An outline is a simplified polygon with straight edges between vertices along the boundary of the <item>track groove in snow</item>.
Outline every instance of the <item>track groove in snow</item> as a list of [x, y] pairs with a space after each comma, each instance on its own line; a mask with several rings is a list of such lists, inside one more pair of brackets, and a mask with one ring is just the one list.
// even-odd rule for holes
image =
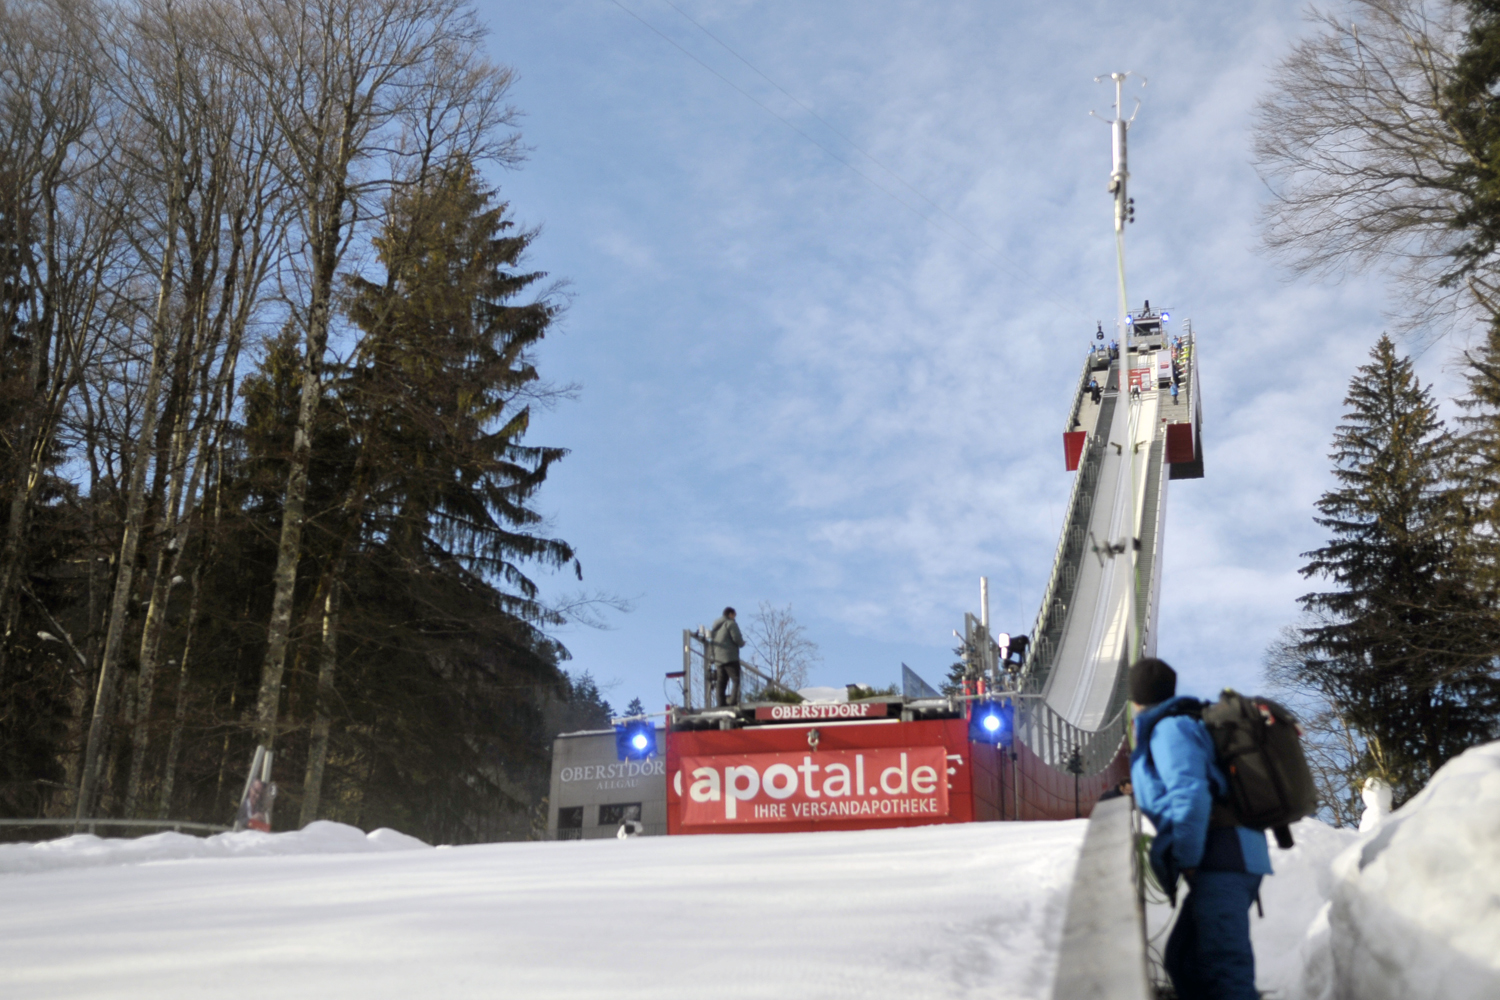
[[973, 824], [837, 833], [715, 836], [391, 850], [387, 845], [355, 846], [356, 830], [323, 831], [362, 853], [331, 853], [313, 837], [306, 854], [281, 852], [276, 835], [261, 840], [255, 855], [138, 862], [122, 849], [112, 866], [96, 843], [96, 867], [17, 871], [16, 857], [1, 856], [0, 927], [0, 994], [10, 1000], [252, 996], [375, 1000], [435, 997], [575, 998], [618, 997], [848, 998], [1042, 998], [1050, 991], [1068, 890], [1086, 823]]

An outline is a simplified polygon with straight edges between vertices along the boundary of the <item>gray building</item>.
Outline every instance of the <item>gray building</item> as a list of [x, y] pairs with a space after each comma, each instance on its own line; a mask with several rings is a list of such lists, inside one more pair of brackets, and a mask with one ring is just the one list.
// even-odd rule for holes
[[615, 732], [611, 729], [562, 734], [554, 742], [547, 831], [550, 839], [593, 839], [617, 836], [620, 825], [629, 819], [643, 823], [645, 835], [666, 835], [665, 731], [657, 729], [657, 752], [646, 760], [618, 760]]

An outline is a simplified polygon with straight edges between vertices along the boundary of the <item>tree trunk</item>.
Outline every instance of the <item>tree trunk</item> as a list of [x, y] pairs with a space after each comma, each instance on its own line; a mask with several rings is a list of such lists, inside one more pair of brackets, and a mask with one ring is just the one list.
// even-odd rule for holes
[[299, 826], [304, 827], [318, 818], [323, 780], [329, 741], [331, 706], [334, 693], [334, 679], [337, 662], [337, 638], [339, 594], [338, 572], [330, 579], [324, 603], [321, 652], [318, 677], [315, 715], [310, 738], [303, 799]]
[[290, 635], [298, 565], [301, 555], [306, 496], [314, 427], [322, 389], [322, 362], [327, 343], [330, 303], [339, 250], [339, 221], [343, 212], [344, 192], [341, 185], [333, 207], [323, 216], [328, 224], [322, 235], [315, 262], [298, 417], [284, 498], [277, 562], [273, 578], [274, 593], [257, 707], [258, 734], [267, 751], [274, 748], [286, 653]]
[[143, 401], [142, 422], [128, 485], [126, 516], [100, 671], [99, 685], [89, 730], [76, 815], [80, 820], [91, 812], [97, 785], [100, 743], [107, 716], [112, 708], [120, 657], [124, 642], [138, 546], [145, 505], [145, 480], [152, 450], [167, 338], [167, 319], [173, 281], [173, 259], [175, 254], [177, 193], [171, 193], [172, 215], [168, 224], [167, 246], [162, 259], [153, 329], [150, 369]]
[[[150, 713], [156, 669], [173, 580], [177, 577], [191, 524], [191, 517], [179, 517], [185, 492], [189, 508], [197, 497], [207, 457], [201, 450], [188, 482], [184, 485], [182, 473], [187, 466], [190, 437], [187, 433], [187, 414], [184, 409], [178, 413], [178, 426], [174, 432], [169, 462], [173, 482], [164, 512], [164, 542], [158, 550], [153, 587], [141, 638], [138, 701], [139, 707], [132, 736], [132, 761], [126, 803], [126, 815], [134, 815], [142, 782], [150, 730]], [[186, 661], [184, 657], [181, 676], [186, 677]], [[195, 588], [193, 600], [196, 605], [198, 596]]]
[[[169, 479], [174, 496], [179, 490], [174, 462], [176, 452], [170, 447], [163, 448], [159, 443], [154, 463], [155, 477], [146, 511], [154, 514], [155, 526], [156, 548], [151, 586], [138, 654], [135, 697], [136, 711], [132, 714], [131, 753], [123, 810], [124, 817], [134, 818], [142, 781], [156, 671], [155, 652], [170, 582], [170, 534], [174, 527], [170, 504], [164, 501]], [[175, 387], [168, 395], [166, 416], [171, 417], [175, 406], [171, 397], [178, 391]]]
[[[213, 808], [217, 809], [222, 801], [231, 746], [231, 732], [227, 726], [222, 747], [213, 804]], [[230, 715], [233, 719], [237, 700], [237, 690], [231, 690], [229, 709]]]

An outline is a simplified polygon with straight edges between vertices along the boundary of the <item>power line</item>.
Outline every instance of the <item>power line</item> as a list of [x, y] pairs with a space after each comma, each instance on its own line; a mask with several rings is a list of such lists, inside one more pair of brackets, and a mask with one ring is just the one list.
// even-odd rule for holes
[[[620, 9], [676, 49], [813, 145], [964, 248], [982, 257], [986, 255], [983, 250], [970, 244], [909, 203], [887, 187], [783, 116], [618, 0], [610, 0]], [[670, 6], [818, 120], [927, 203], [976, 239], [994, 255], [991, 263], [1009, 272], [1011, 276], [1033, 286], [1047, 299], [1062, 308], [1066, 307], [1040, 288], [1040, 282], [1017, 265], [1009, 261], [1004, 254], [905, 181], [803, 104], [706, 29], [666, 0]]]

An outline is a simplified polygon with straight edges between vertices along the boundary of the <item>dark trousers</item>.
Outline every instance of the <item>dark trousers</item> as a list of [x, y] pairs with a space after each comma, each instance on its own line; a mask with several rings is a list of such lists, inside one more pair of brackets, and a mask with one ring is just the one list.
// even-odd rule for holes
[[1240, 872], [1199, 871], [1183, 903], [1166, 947], [1164, 962], [1180, 1000], [1257, 1000], [1254, 959], [1250, 938], [1249, 910], [1257, 895], [1262, 876]]
[[[732, 663], [721, 663], [716, 665], [717, 678], [716, 689], [718, 706], [739, 705], [741, 690], [741, 665], [738, 661]], [[731, 676], [734, 683], [734, 692], [732, 700], [726, 699], [726, 690]]]

